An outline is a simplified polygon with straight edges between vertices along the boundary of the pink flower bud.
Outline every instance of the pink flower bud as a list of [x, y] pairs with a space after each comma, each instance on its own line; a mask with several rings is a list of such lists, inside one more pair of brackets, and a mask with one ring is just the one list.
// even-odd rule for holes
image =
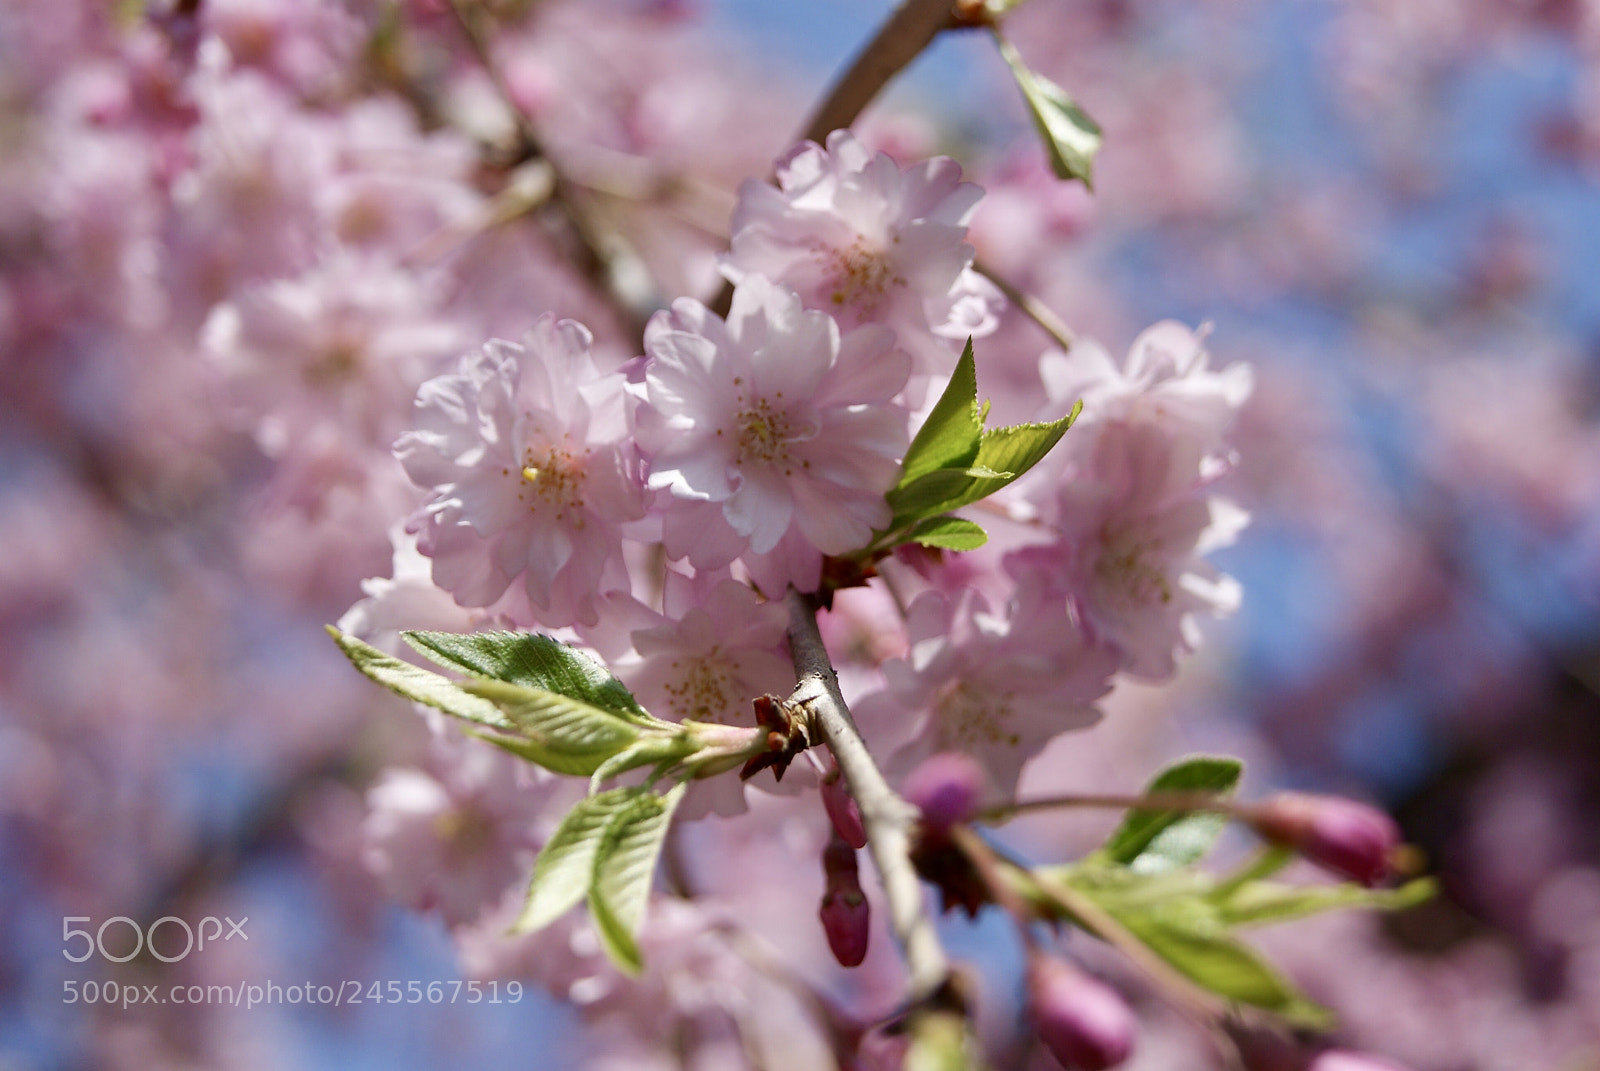
[[921, 810], [923, 822], [932, 829], [941, 831], [968, 820], [975, 814], [986, 784], [985, 771], [971, 756], [957, 752], [942, 752], [929, 757], [907, 777], [903, 792], [905, 798]]
[[868, 948], [870, 932], [870, 909], [867, 901], [860, 889], [830, 888], [822, 898], [819, 914], [830, 948], [838, 962], [844, 967], [854, 967], [863, 962]]
[[835, 831], [853, 850], [865, 847], [868, 841], [858, 804], [849, 792], [837, 769], [822, 780], [821, 793], [824, 806]]
[[1329, 1050], [1319, 1055], [1308, 1067], [1306, 1071], [1409, 1071], [1399, 1064], [1368, 1054], [1337, 1050]]
[[1284, 792], [1264, 802], [1254, 825], [1264, 838], [1292, 847], [1310, 860], [1370, 887], [1378, 884], [1391, 875], [1391, 857], [1400, 842], [1400, 831], [1391, 817], [1375, 807], [1342, 797]]
[[859, 888], [857, 851], [840, 837], [834, 835], [825, 847], [823, 855], [823, 865], [829, 888], [838, 886], [854, 888]]
[[1031, 959], [1028, 970], [1028, 995], [1030, 1020], [1043, 1043], [1067, 1071], [1102, 1071], [1120, 1064], [1133, 1052], [1138, 1020], [1118, 992], [1062, 960], [1038, 954]]

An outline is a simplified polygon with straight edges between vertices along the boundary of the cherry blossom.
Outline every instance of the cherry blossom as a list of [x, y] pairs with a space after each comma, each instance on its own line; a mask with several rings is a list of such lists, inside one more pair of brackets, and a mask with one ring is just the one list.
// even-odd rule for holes
[[696, 546], [739, 547], [759, 556], [770, 553], [790, 536], [788, 551], [798, 559], [846, 552], [864, 545], [891, 517], [883, 496], [895, 481], [899, 457], [908, 442], [907, 411], [888, 402], [904, 386], [911, 362], [882, 327], [868, 325], [844, 334], [826, 314], [803, 309], [795, 292], [754, 275], [737, 286], [726, 322], [692, 299], [682, 299], [652, 320], [646, 333], [643, 383], [636, 385], [635, 435], [646, 460], [649, 488], [667, 492], [665, 542], [672, 557], [688, 556], [698, 567], [711, 565]]
[[596, 622], [596, 599], [607, 591], [627, 588], [627, 575], [621, 549], [621, 525], [643, 516], [643, 496], [625, 443], [621, 376], [600, 376], [590, 354], [591, 334], [581, 324], [546, 314], [520, 344], [497, 340], [463, 359], [460, 371], [427, 381], [417, 393], [417, 427], [401, 436], [394, 450], [414, 482], [434, 492], [412, 521], [422, 552], [433, 559], [433, 579], [465, 606], [490, 606], [520, 576], [539, 621], [552, 626]]
[[1238, 584], [1204, 560], [1205, 553], [1231, 543], [1248, 520], [1247, 513], [1223, 498], [1194, 493], [1192, 468], [1179, 445], [1154, 426], [1118, 423], [1105, 428], [1087, 465], [1075, 481], [1058, 485], [1047, 507], [1055, 542], [1023, 548], [1006, 557], [1006, 570], [1024, 587], [1063, 594], [1094, 636], [1119, 650], [1124, 670], [1136, 676], [1162, 680], [1175, 672], [1175, 649], [1193, 650], [1200, 642], [1195, 614], [1224, 616], [1236, 610], [1242, 593]]
[[[630, 596], [613, 596], [602, 610], [599, 627], [581, 631], [600, 650], [632, 649], [610, 660], [611, 667], [645, 708], [660, 719], [754, 726], [753, 699], [764, 694], [783, 694], [793, 687], [793, 668], [783, 649], [788, 617], [780, 604], [763, 600], [753, 589], [723, 573], [704, 572], [692, 578], [671, 570], [665, 574], [662, 613], [654, 612]], [[743, 785], [737, 778], [719, 777], [694, 782], [679, 812], [682, 817], [698, 817], [704, 813], [739, 814], [745, 810]], [[771, 787], [772, 781], [765, 777], [756, 783]]]
[[778, 188], [752, 179], [743, 183], [734, 217], [730, 253], [723, 259], [724, 274], [738, 282], [757, 272], [796, 290], [807, 307], [826, 310], [847, 327], [872, 321], [893, 327], [900, 345], [916, 355], [920, 371], [947, 371], [962, 340], [992, 333], [1003, 300], [993, 286], [972, 271], [973, 248], [965, 242], [966, 224], [983, 193], [980, 187], [961, 181], [961, 168], [950, 158], [937, 157], [903, 171], [886, 153], [872, 154], [847, 130], [831, 133], [825, 148], [806, 141], [777, 163]]
[[922, 593], [908, 608], [906, 627], [911, 645], [907, 658], [887, 661], [883, 667], [887, 687], [854, 703], [866, 733], [899, 743], [889, 765], [906, 773], [936, 752], [957, 751], [973, 757], [989, 773], [995, 799], [1010, 799], [1024, 763], [1060, 732], [1090, 727], [1101, 718], [1093, 703], [1107, 692], [1117, 662], [1110, 651], [1092, 646], [1064, 613], [1030, 599], [1018, 598], [1003, 615], [991, 612], [981, 596], [969, 589], [956, 601], [935, 590]]

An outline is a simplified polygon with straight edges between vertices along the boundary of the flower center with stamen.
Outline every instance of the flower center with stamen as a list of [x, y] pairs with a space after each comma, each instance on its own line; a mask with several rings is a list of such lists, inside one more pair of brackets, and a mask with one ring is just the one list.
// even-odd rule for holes
[[577, 525], [582, 526], [581, 512], [585, 504], [583, 495], [586, 478], [582, 460], [590, 451], [585, 448], [578, 457], [571, 450], [546, 447], [542, 452], [530, 446], [524, 452], [518, 498], [532, 509], [553, 509], [555, 521], [565, 521], [569, 511], [579, 515], [574, 518]]
[[307, 385], [315, 389], [334, 388], [357, 377], [362, 364], [360, 347], [356, 343], [335, 342], [302, 367], [302, 376]]
[[788, 444], [793, 436], [788, 414], [771, 406], [766, 399], [758, 398], [742, 409], [737, 418], [739, 430], [737, 462], [741, 464], [753, 461], [768, 463], [785, 461], [788, 457]]
[[1101, 533], [1102, 550], [1094, 566], [1095, 577], [1103, 586], [1104, 591], [1116, 605], [1128, 607], [1170, 603], [1173, 597], [1171, 581], [1159, 564], [1164, 541], [1158, 538], [1140, 538], [1133, 530], [1105, 528]]
[[886, 292], [893, 286], [906, 286], [906, 280], [897, 274], [884, 250], [860, 237], [846, 248], [826, 248], [817, 250], [830, 291], [829, 300], [836, 306], [854, 306], [864, 317], [875, 314]]
[[677, 658], [670, 663], [671, 676], [663, 687], [672, 714], [679, 720], [687, 719], [733, 725], [738, 723], [739, 705], [747, 700], [739, 694], [734, 670], [722, 655], [719, 646], [714, 646], [708, 653], [695, 658]]
[[951, 750], [966, 751], [982, 746], [1019, 746], [1021, 737], [1010, 726], [1013, 714], [1009, 694], [995, 692], [963, 681], [958, 681], [942, 690], [934, 705], [941, 747]]

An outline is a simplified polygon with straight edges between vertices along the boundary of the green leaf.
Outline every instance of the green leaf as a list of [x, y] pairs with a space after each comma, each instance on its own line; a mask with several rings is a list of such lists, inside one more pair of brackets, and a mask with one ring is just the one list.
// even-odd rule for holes
[[551, 637], [535, 633], [499, 631], [463, 634], [410, 630], [401, 636], [422, 654], [440, 664], [476, 676], [564, 695], [642, 723], [653, 721], [622, 682], [612, 675], [600, 661]]
[[648, 793], [646, 789], [637, 786], [616, 789], [581, 800], [568, 812], [537, 858], [524, 907], [510, 931], [514, 933], [530, 933], [547, 926], [586, 897], [593, 877], [595, 858], [609, 824], [621, 811]]
[[1384, 910], [1402, 910], [1424, 902], [1437, 894], [1437, 884], [1432, 878], [1421, 878], [1395, 889], [1369, 889], [1353, 884], [1298, 886], [1262, 881], [1248, 882], [1234, 890], [1217, 905], [1221, 921], [1228, 926], [1261, 925], [1303, 917], [1327, 911], [1348, 908], [1370, 908]]
[[430, 706], [463, 720], [501, 730], [511, 730], [514, 726], [495, 705], [484, 698], [470, 694], [448, 678], [395, 658], [332, 626], [327, 626], [328, 633], [357, 669], [374, 681], [410, 700]]
[[657, 862], [675, 808], [685, 792], [682, 783], [664, 796], [645, 793], [613, 816], [606, 827], [593, 861], [592, 876], [588, 892], [589, 907], [604, 949], [619, 968], [630, 974], [637, 974], [644, 964], [635, 937], [642, 923]]
[[1058, 85], [1028, 68], [1014, 48], [996, 32], [1000, 49], [1027, 104], [1056, 176], [1064, 180], [1077, 179], [1092, 191], [1094, 159], [1102, 144], [1103, 132], [1096, 122]]
[[940, 398], [912, 441], [904, 458], [902, 476], [899, 482], [902, 486], [922, 476], [940, 469], [967, 467], [977, 455], [983, 427], [982, 415], [977, 402], [975, 366], [972, 341], [970, 336], [951, 378]]
[[1008, 482], [1025, 474], [1055, 446], [1081, 413], [1082, 403], [1080, 398], [1067, 415], [1052, 422], [1019, 424], [986, 431], [983, 435], [975, 466], [989, 469], [1007, 476]]
[[1185, 901], [1171, 901], [1151, 910], [1119, 910], [1111, 905], [1105, 905], [1124, 926], [1175, 969], [1204, 988], [1230, 1000], [1266, 1009], [1294, 1024], [1315, 1029], [1328, 1029], [1332, 1024], [1331, 1014], [1305, 997], [1297, 988], [1247, 945], [1226, 931], [1213, 907], [1195, 898]]
[[895, 514], [891, 528], [899, 528], [916, 520], [944, 513], [957, 507], [949, 503], [961, 504], [978, 480], [965, 468], [948, 468], [933, 471], [908, 482], [903, 482], [888, 493], [887, 502]]
[[940, 468], [908, 480], [904, 478], [886, 497], [894, 515], [892, 529], [972, 504], [1010, 484], [1030, 469], [1053, 448], [1081, 411], [1080, 401], [1069, 414], [1053, 422], [1017, 425], [984, 431], [980, 436], [977, 457], [962, 467]]
[[941, 516], [925, 520], [916, 525], [906, 536], [906, 541], [926, 546], [962, 551], [975, 549], [984, 545], [988, 537], [983, 528], [974, 522], [957, 517]]
[[687, 758], [696, 751], [696, 744], [687, 732], [681, 731], [673, 734], [647, 733], [623, 750], [611, 756], [592, 773], [591, 791], [605, 781], [630, 770], [645, 766], [666, 767]]
[[558, 774], [573, 776], [592, 777], [610, 757], [602, 753], [575, 754], [557, 751], [535, 740], [521, 737], [472, 732], [468, 734], [495, 745], [520, 758]]
[[1176, 870], [1197, 862], [1207, 854], [1226, 827], [1228, 820], [1226, 816], [1212, 813], [1201, 813], [1180, 817], [1158, 833], [1149, 844], [1130, 864], [1130, 869], [1142, 874], [1155, 874]]
[[492, 680], [477, 680], [463, 683], [462, 690], [491, 702], [500, 709], [519, 733], [535, 744], [561, 756], [597, 756], [600, 762], [624, 750], [640, 736], [640, 727], [615, 713], [560, 693]]
[[[1139, 869], [1158, 870], [1187, 865], [1204, 855], [1225, 824], [1215, 815], [1146, 810], [1133, 810], [1128, 813], [1121, 824], [1096, 854], [1101, 858], [1126, 865], [1138, 864]], [[1189, 792], [1201, 792], [1228, 795], [1235, 789], [1242, 772], [1242, 764], [1236, 759], [1214, 756], [1193, 756], [1166, 768], [1151, 781], [1146, 790], [1147, 794]], [[1185, 828], [1156, 845], [1164, 833], [1178, 826]], [[1147, 853], [1151, 859], [1140, 860]]]

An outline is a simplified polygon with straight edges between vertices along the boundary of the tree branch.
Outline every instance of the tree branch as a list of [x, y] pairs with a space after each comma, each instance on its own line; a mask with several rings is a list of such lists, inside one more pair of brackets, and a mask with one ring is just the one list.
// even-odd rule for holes
[[850, 126], [869, 103], [895, 75], [919, 55], [942, 30], [958, 25], [951, 0], [904, 0], [833, 85], [806, 123], [801, 139], [822, 143], [832, 130]]
[[934, 996], [949, 979], [949, 965], [926, 909], [922, 886], [910, 858], [912, 832], [918, 811], [890, 788], [860, 735], [840, 691], [837, 678], [815, 622], [816, 607], [811, 598], [791, 589], [785, 596], [789, 612], [789, 643], [798, 684], [787, 702], [801, 709], [813, 727], [812, 737], [826, 740], [837, 760], [848, 788], [861, 810], [871, 852], [889, 903], [892, 927], [903, 948], [908, 967], [913, 1003]]
[[[966, 6], [947, 0], [903, 0], [814, 108], [797, 140], [824, 144], [829, 132], [849, 127], [886, 84], [920, 54], [943, 30], [977, 24], [962, 15]], [[708, 305], [717, 315], [726, 316], [731, 306], [734, 285], [728, 281]]]
[[544, 203], [554, 209], [558, 228], [573, 247], [572, 254], [575, 266], [610, 304], [622, 328], [634, 344], [641, 343], [645, 325], [650, 315], [665, 303], [656, 292], [648, 271], [622, 236], [605, 230], [581, 207], [578, 192], [549, 156], [529, 116], [517, 102], [493, 56], [488, 36], [478, 16], [483, 9], [469, 5], [469, 0], [450, 0], [450, 9], [476, 59], [509, 112], [517, 132], [514, 165], [540, 159], [550, 164], [551, 187]]
[[1020, 289], [1008, 279], [983, 262], [975, 261], [973, 265], [974, 270], [989, 279], [1005, 296], [1054, 340], [1064, 352], [1069, 352], [1076, 341], [1075, 334], [1058, 315], [1035, 296]]

